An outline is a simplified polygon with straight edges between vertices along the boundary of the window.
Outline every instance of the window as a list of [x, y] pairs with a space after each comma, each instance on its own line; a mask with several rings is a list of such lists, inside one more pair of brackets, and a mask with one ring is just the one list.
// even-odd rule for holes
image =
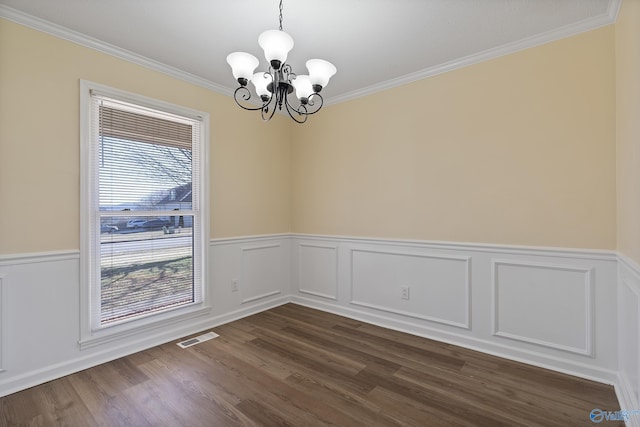
[[84, 326], [82, 341], [104, 334], [106, 330], [120, 330], [166, 320], [206, 307], [204, 289], [206, 257], [206, 184], [205, 173], [208, 118], [206, 114], [137, 96], [83, 81], [81, 85], [82, 99], [82, 241], [83, 292], [86, 305], [82, 319]]

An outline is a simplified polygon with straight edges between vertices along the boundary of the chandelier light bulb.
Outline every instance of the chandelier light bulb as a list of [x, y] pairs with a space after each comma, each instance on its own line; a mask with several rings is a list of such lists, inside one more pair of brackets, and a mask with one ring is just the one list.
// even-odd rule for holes
[[329, 62], [321, 59], [311, 59], [306, 62], [306, 66], [308, 70], [311, 83], [315, 92], [320, 92], [320, 90], [328, 84], [329, 80], [337, 71], [335, 66]]
[[268, 101], [271, 97], [271, 93], [268, 88], [268, 85], [274, 80], [270, 74], [262, 72], [259, 72], [254, 74], [251, 80], [255, 88], [256, 93], [261, 99], [264, 102]]
[[274, 70], [278, 70], [282, 64], [286, 62], [287, 56], [289, 52], [293, 48], [294, 44], [293, 38], [285, 32], [280, 30], [268, 30], [259, 35], [258, 42], [264, 52], [266, 60], [270, 63]]
[[303, 104], [307, 103], [308, 99], [314, 92], [310, 79], [308, 75], [298, 75], [294, 80], [293, 78], [292, 84], [296, 91], [296, 96]]
[[227, 62], [231, 67], [234, 78], [238, 81], [241, 86], [246, 86], [251, 79], [255, 70], [259, 64], [258, 58], [248, 53], [242, 52], [233, 52], [227, 56]]

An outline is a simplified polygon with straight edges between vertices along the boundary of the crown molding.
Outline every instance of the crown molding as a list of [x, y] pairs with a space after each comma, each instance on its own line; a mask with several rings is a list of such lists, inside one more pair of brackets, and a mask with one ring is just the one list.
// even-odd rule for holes
[[[610, 0], [606, 14], [584, 20], [561, 28], [513, 42], [431, 67], [412, 73], [329, 98], [323, 100], [326, 106], [337, 104], [370, 95], [382, 91], [499, 57], [589, 31], [615, 23], [621, 4], [622, 0]], [[101, 52], [202, 87], [224, 95], [232, 96], [234, 90], [219, 84], [157, 61], [88, 36], [6, 6], [0, 4], [0, 17], [31, 28]]]
[[618, 15], [621, 7], [622, 1], [623, 0], [609, 0], [608, 11], [608, 15], [612, 22], [614, 24], [617, 20]]
[[216, 92], [225, 95], [232, 95], [234, 91], [221, 85], [187, 72], [116, 46], [67, 28], [33, 16], [4, 5], [0, 5], [0, 17], [25, 26], [71, 42], [82, 46], [87, 47], [146, 68]]
[[412, 73], [333, 97], [325, 101], [325, 105], [332, 105], [352, 100], [430, 77], [500, 57], [576, 35], [615, 23], [622, 0], [610, 0], [606, 14], [584, 20], [550, 31], [492, 48], [431, 67]]

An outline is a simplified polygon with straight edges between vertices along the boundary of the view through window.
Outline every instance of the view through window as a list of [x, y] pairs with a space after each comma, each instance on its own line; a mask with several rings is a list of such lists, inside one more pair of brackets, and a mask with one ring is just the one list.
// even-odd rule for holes
[[93, 223], [94, 285], [94, 326], [105, 326], [202, 301], [202, 279], [199, 274], [201, 259], [199, 247], [201, 228], [199, 197], [199, 147], [201, 124], [198, 120], [126, 102], [92, 93], [92, 130], [94, 141], [94, 218]]

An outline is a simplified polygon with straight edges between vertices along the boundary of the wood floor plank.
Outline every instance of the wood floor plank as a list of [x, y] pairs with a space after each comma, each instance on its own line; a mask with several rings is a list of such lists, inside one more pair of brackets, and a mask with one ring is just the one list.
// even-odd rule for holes
[[286, 360], [291, 364], [295, 366], [302, 371], [311, 373], [315, 375], [320, 372], [325, 376], [329, 378], [333, 381], [350, 390], [357, 392], [365, 393], [371, 390], [371, 385], [359, 380], [354, 376], [339, 370], [331, 369], [324, 365], [315, 361], [303, 358], [296, 354], [286, 347], [273, 344], [262, 339], [256, 339], [250, 343], [259, 349], [271, 353], [277, 357]]
[[279, 414], [274, 411], [271, 407], [268, 407], [252, 399], [247, 399], [238, 404], [238, 409], [242, 411], [244, 414], [255, 422], [265, 426], [295, 427], [296, 425]]
[[[338, 348], [352, 348], [371, 357], [375, 357], [379, 360], [385, 360], [390, 364], [413, 367], [417, 369], [429, 369], [460, 370], [464, 364], [464, 359], [457, 356], [454, 350], [435, 351], [443, 357], [426, 358], [412, 352], [404, 355], [400, 352], [390, 351], [390, 346], [388, 342], [379, 342], [375, 340], [363, 340], [360, 336], [345, 333], [333, 328], [334, 324], [330, 324], [328, 328], [302, 322], [297, 319], [285, 317], [270, 311], [264, 314], [282, 317], [284, 323], [282, 329], [288, 331], [303, 331], [307, 334], [313, 334], [320, 337], [325, 337], [333, 351], [339, 352]], [[362, 324], [352, 325], [353, 329], [357, 331], [361, 329]], [[428, 342], [424, 338], [413, 337]], [[311, 340], [310, 335], [304, 339]], [[350, 328], [345, 328], [344, 330], [349, 331]], [[430, 341], [438, 345], [442, 344]]]
[[251, 341], [254, 342], [260, 340], [286, 348], [291, 352], [296, 354], [300, 358], [316, 364], [324, 366], [328, 369], [332, 369], [349, 375], [353, 375], [366, 367], [366, 364], [354, 359], [336, 352], [334, 347], [327, 348], [301, 339], [283, 329], [275, 331], [260, 327], [255, 329], [257, 334], [261, 338]]
[[[453, 426], [476, 427], [481, 426], [477, 420], [469, 421], [457, 416], [453, 410], [435, 406], [424, 405], [417, 401], [412, 399], [407, 399], [403, 396], [385, 388], [381, 387], [377, 387], [369, 393], [368, 398], [370, 402], [378, 404], [387, 416], [394, 419], [399, 424], [403, 426], [408, 426], [421, 427], [425, 426], [434, 427], [449, 427]], [[451, 402], [451, 409], [455, 403]]]
[[[293, 304], [287, 304], [213, 329], [220, 337], [183, 349], [171, 342], [7, 396], [0, 398], [0, 426], [190, 426], [384, 426], [590, 426], [589, 413], [594, 408], [613, 411], [619, 410], [613, 387], [403, 333]], [[623, 423], [607, 422], [608, 426], [623, 426]]]
[[369, 345], [381, 351], [392, 354], [392, 357], [399, 357], [423, 364], [437, 365], [445, 369], [458, 371], [464, 365], [464, 361], [460, 359], [435, 351], [416, 346], [395, 340], [380, 337], [355, 328], [348, 328], [337, 324], [333, 329], [341, 332], [359, 341], [364, 345]]
[[[500, 395], [526, 393], [530, 399], [557, 402], [569, 408], [600, 407], [615, 408], [618, 404], [612, 387], [567, 375], [563, 379], [567, 384], [560, 383], [558, 387], [553, 387], [554, 393], [548, 393], [550, 388], [536, 378], [527, 378], [528, 375], [521, 376], [510, 373], [508, 369], [495, 368], [488, 369], [475, 363], [469, 363], [461, 369], [461, 374], [473, 381], [479, 381], [486, 390], [493, 390]], [[554, 372], [553, 375], [563, 375]]]
[[331, 313], [321, 311], [295, 304], [285, 304], [268, 311], [261, 313], [267, 316], [271, 315], [272, 313], [279, 314], [284, 314], [287, 318], [291, 319], [295, 318], [306, 323], [320, 326], [325, 328], [329, 328], [335, 325], [339, 325], [356, 328], [362, 325], [361, 321], [348, 318]]
[[88, 425], [97, 423], [90, 412], [80, 401], [80, 397], [75, 389], [65, 377], [60, 380], [47, 383], [42, 387], [43, 404], [46, 404], [46, 411], [42, 411], [42, 415], [52, 414], [55, 422], [65, 425], [75, 423], [80, 421]]
[[323, 378], [316, 376], [306, 376], [299, 373], [294, 373], [286, 381], [301, 392], [316, 396], [320, 398], [332, 407], [343, 408], [343, 410], [368, 426], [392, 427], [402, 425], [386, 414], [381, 406], [374, 403], [365, 395], [348, 390], [330, 381], [323, 381]]
[[[461, 402], [480, 413], [487, 413], [509, 420], [514, 425], [527, 425], [530, 420], [540, 415], [539, 410], [532, 403], [531, 397], [525, 393], [516, 394], [504, 389], [497, 393], [493, 393], [481, 383], [473, 381], [466, 377], [454, 374], [440, 375], [435, 371], [429, 373], [416, 371], [408, 368], [403, 368], [393, 376], [406, 383], [410, 383], [423, 389], [431, 391]], [[550, 427], [559, 427], [566, 426], [566, 418], [555, 421], [557, 417], [552, 420], [546, 420], [546, 425]], [[502, 404], [497, 404], [505, 395], [510, 397], [510, 403], [507, 408]], [[545, 401], [546, 406], [553, 405], [554, 401]], [[538, 405], [542, 402], [538, 401]]]
[[233, 384], [234, 388], [245, 390], [248, 395], [244, 400], [249, 399], [271, 405], [271, 410], [290, 420], [294, 421], [295, 425], [312, 425], [317, 422], [323, 425], [361, 425], [357, 420], [344, 413], [338, 408], [331, 408], [322, 401], [313, 396], [297, 393], [295, 389], [285, 382], [276, 381], [260, 368], [246, 363], [231, 354], [220, 352], [215, 343], [209, 343], [210, 348], [203, 350], [201, 346], [194, 347], [192, 351], [196, 351], [201, 355], [214, 361], [219, 365], [216, 374], [220, 380], [228, 384]]
[[[279, 359], [271, 357], [267, 354], [260, 352], [254, 352], [246, 351], [247, 341], [244, 341], [245, 338], [236, 339], [235, 334], [237, 330], [233, 330], [228, 328], [217, 328], [217, 333], [221, 335], [215, 340], [216, 347], [234, 355], [244, 362], [257, 366], [271, 376], [279, 380], [283, 380], [290, 376], [292, 372], [292, 366]], [[252, 337], [253, 340], [258, 337]]]
[[380, 357], [372, 353], [360, 350], [358, 347], [345, 345], [339, 342], [335, 339], [326, 338], [321, 334], [315, 334], [309, 331], [305, 331], [294, 327], [286, 327], [281, 330], [298, 340], [303, 340], [308, 343], [312, 344], [317, 348], [324, 348], [329, 349], [333, 354], [338, 354], [343, 358], [347, 358], [358, 362], [362, 369], [366, 366], [376, 366], [378, 370], [383, 370], [389, 374], [396, 372], [402, 366], [387, 359], [389, 358]]
[[245, 417], [235, 409], [234, 402], [224, 398], [229, 393], [223, 393], [220, 388], [196, 375], [188, 375], [185, 370], [174, 370], [172, 365], [166, 365], [160, 361], [151, 361], [140, 367], [151, 376], [156, 387], [155, 394], [157, 398], [154, 403], [165, 405], [172, 417], [182, 420], [191, 420], [193, 426], [208, 426], [213, 425], [228, 426], [243, 425], [242, 421]]
[[[122, 392], [112, 388], [110, 384], [105, 384], [105, 388], [99, 380], [106, 377], [103, 375], [96, 375], [97, 370], [102, 374], [104, 370], [104, 365], [100, 365], [99, 369], [90, 369], [68, 376], [69, 381], [77, 392], [80, 400], [97, 421], [97, 425], [130, 426], [130, 425], [145, 426], [150, 426], [150, 423], [144, 417], [128, 400], [122, 397]], [[122, 391], [127, 390], [124, 386]]]
[[[383, 388], [397, 394], [407, 400], [412, 400], [422, 407], [432, 409], [443, 413], [447, 411], [455, 416], [468, 422], [475, 422], [479, 425], [496, 426], [509, 426], [513, 424], [512, 418], [507, 419], [475, 405], [470, 405], [468, 401], [452, 396], [446, 388], [424, 387], [401, 379], [381, 375], [375, 371], [365, 369], [356, 375], [361, 379], [369, 382], [375, 385], [374, 389]], [[458, 404], [453, 404], [453, 402], [458, 402]]]

